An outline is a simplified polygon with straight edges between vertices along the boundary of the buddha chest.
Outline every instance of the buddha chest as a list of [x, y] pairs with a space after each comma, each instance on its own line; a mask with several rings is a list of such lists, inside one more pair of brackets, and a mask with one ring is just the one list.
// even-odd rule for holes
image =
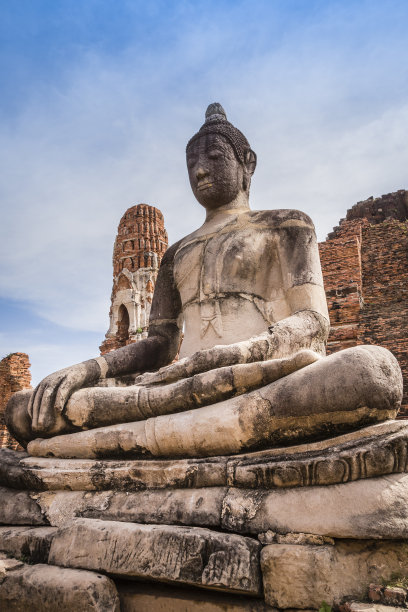
[[276, 232], [268, 227], [238, 227], [197, 238], [181, 245], [176, 254], [174, 262], [174, 277], [181, 298], [185, 323], [185, 337], [182, 348], [183, 355], [219, 344], [229, 344], [263, 332], [274, 322], [288, 316], [289, 310], [282, 280], [282, 274]]
[[281, 297], [283, 293], [283, 282], [275, 232], [270, 229], [238, 228], [232, 231], [218, 233], [196, 239], [181, 245], [175, 256], [174, 267], [175, 281], [181, 297], [183, 307], [192, 302], [200, 302], [233, 294], [245, 294], [269, 301]]

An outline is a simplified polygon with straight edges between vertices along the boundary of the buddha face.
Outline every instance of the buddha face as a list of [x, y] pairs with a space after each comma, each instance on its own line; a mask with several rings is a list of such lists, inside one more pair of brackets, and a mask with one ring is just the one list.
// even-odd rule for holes
[[203, 135], [192, 142], [187, 151], [187, 163], [191, 187], [194, 194], [199, 203], [208, 210], [212, 210], [229, 203], [234, 200], [243, 188], [245, 171], [243, 166], [238, 160], [231, 145], [224, 136], [214, 133]]

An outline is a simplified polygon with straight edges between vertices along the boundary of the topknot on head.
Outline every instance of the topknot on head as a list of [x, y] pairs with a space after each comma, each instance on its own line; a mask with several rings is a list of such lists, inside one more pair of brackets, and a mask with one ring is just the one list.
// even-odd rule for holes
[[227, 121], [227, 117], [225, 111], [220, 103], [215, 102], [215, 103], [210, 104], [207, 108], [205, 115], [205, 121], [207, 122], [215, 120], [223, 120]]
[[205, 122], [198, 131], [189, 141], [186, 148], [187, 151], [195, 140], [207, 134], [218, 134], [224, 137], [232, 147], [239, 162], [247, 166], [250, 158], [254, 161], [250, 165], [250, 174], [254, 172], [256, 164], [256, 154], [252, 151], [248, 141], [242, 132], [228, 121], [224, 110], [220, 103], [212, 103], [207, 108], [205, 115]]

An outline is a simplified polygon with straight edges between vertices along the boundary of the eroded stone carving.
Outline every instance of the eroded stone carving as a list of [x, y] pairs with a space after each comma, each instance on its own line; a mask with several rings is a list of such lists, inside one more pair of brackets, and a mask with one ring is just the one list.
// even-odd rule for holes
[[[15, 395], [8, 407], [8, 426], [18, 439], [27, 444], [30, 455], [89, 458], [124, 456], [207, 456], [236, 453], [334, 433], [394, 417], [401, 400], [401, 372], [395, 359], [387, 350], [377, 347], [357, 347], [321, 360], [328, 331], [328, 316], [313, 222], [303, 212], [286, 210], [254, 211], [249, 210], [249, 189], [257, 158], [244, 135], [228, 121], [219, 103], [208, 107], [205, 123], [187, 144], [187, 163], [192, 192], [206, 211], [206, 220], [199, 229], [171, 247], [164, 256], [157, 280], [150, 317], [149, 337], [138, 343], [50, 375], [30, 394]], [[92, 387], [99, 379], [160, 368], [159, 372], [142, 374], [129, 388]], [[178, 348], [183, 321], [186, 331], [181, 350], [181, 361], [169, 366]]]
[[404, 421], [389, 421], [324, 441], [239, 455], [195, 459], [161, 460], [75, 460], [34, 457], [4, 449], [0, 450], [0, 485], [31, 490], [59, 490], [63, 489], [83, 491], [104, 490], [127, 491], [144, 491], [148, 489], [198, 489], [210, 487], [231, 487], [263, 489], [330, 485], [408, 471], [408, 427]]
[[229, 590], [256, 595], [260, 593], [261, 583], [259, 568], [260, 544], [253, 539], [233, 534], [225, 534], [197, 528], [151, 525], [137, 525], [132, 523], [83, 519], [76, 519], [64, 528], [59, 530], [52, 540], [49, 559], [50, 563], [61, 566], [85, 569], [93, 568], [96, 563], [102, 571], [119, 576], [141, 578], [191, 584], [207, 588], [228, 588]]

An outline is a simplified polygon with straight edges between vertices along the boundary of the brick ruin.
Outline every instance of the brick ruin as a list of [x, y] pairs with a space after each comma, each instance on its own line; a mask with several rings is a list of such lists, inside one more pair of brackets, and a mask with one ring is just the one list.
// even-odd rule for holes
[[359, 344], [377, 344], [388, 348], [398, 359], [403, 373], [404, 383], [404, 396], [400, 416], [408, 418], [408, 191], [400, 190], [393, 193], [359, 202], [348, 211], [346, 216], [319, 246], [322, 268], [331, 323], [331, 330], [327, 347], [327, 354]]
[[10, 435], [5, 427], [4, 418], [5, 407], [12, 394], [23, 389], [31, 388], [31, 378], [29, 358], [27, 354], [17, 352], [9, 355], [0, 361], [0, 448], [11, 448], [15, 450], [20, 449], [19, 445]]
[[161, 259], [168, 246], [168, 239], [164, 224], [163, 215], [159, 209], [145, 204], [138, 204], [128, 209], [121, 219], [119, 224], [113, 252], [113, 286], [111, 298], [110, 317], [110, 327], [100, 348], [102, 354], [129, 344], [147, 336], [150, 311], [154, 288]]

